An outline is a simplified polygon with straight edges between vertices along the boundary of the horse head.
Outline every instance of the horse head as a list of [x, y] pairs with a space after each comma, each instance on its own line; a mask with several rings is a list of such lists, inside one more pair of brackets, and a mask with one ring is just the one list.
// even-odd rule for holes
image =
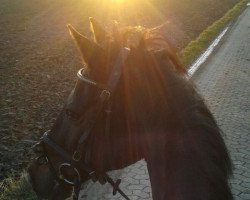
[[[80, 184], [89, 179], [102, 183], [109, 182], [117, 191], [119, 182], [115, 183], [106, 173], [107, 171], [121, 168], [131, 164], [142, 158], [147, 159], [154, 198], [159, 199], [166, 199], [166, 195], [170, 197], [179, 191], [185, 193], [190, 190], [190, 197], [197, 193], [203, 197], [200, 191], [211, 191], [206, 178], [215, 176], [208, 170], [215, 165], [218, 171], [226, 171], [220, 173], [223, 187], [217, 186], [221, 188], [228, 188], [227, 183], [222, 181], [227, 180], [227, 169], [229, 172], [230, 164], [226, 149], [215, 122], [211, 114], [193, 87], [186, 79], [186, 69], [181, 65], [173, 48], [159, 35], [141, 27], [133, 27], [119, 28], [115, 22], [111, 30], [106, 30], [94, 19], [90, 17], [90, 22], [93, 38], [89, 39], [77, 31], [72, 25], [68, 25], [69, 30], [79, 49], [84, 62], [84, 67], [77, 72], [77, 82], [52, 128], [43, 135], [40, 142], [33, 148], [39, 155], [37, 159], [31, 163], [28, 169], [30, 182], [38, 196], [44, 197], [49, 196], [53, 199], [64, 199], [70, 196], [73, 188], [76, 197], [78, 193]], [[216, 150], [205, 148], [204, 141], [210, 141], [209, 146], [216, 146]], [[196, 171], [202, 178], [194, 180], [193, 176]], [[187, 177], [192, 177], [193, 184], [188, 184]], [[213, 132], [214, 139], [210, 139], [210, 132]], [[202, 129], [204, 122], [207, 127]], [[196, 130], [192, 132], [194, 126]]]

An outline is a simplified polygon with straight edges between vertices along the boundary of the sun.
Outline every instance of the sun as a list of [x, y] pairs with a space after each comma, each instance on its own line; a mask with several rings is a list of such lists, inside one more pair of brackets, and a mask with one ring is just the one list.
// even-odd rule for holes
[[127, 0], [107, 0], [114, 4], [120, 4], [125, 2]]

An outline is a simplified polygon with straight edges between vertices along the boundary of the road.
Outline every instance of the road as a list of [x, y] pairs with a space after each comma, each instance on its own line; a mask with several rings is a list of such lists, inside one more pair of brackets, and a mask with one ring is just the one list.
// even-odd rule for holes
[[[227, 34], [220, 45], [206, 63], [202, 65], [192, 78], [198, 89], [205, 99], [223, 131], [225, 140], [231, 156], [234, 166], [234, 176], [230, 181], [232, 186], [232, 190], [236, 200], [250, 200], [250, 108], [250, 8], [248, 7]], [[126, 194], [133, 200], [147, 200], [152, 199], [149, 177], [145, 161], [142, 160], [122, 170], [110, 172], [111, 177], [122, 179], [121, 187]], [[108, 185], [101, 186], [97, 183], [92, 183], [91, 181], [84, 185], [81, 195], [81, 199], [96, 200], [111, 199], [123, 199], [120, 195], [112, 196], [112, 188]]]
[[231, 181], [232, 185], [232, 190], [236, 200], [250, 200], [250, 7], [248, 7], [232, 28], [230, 32], [223, 41], [224, 42], [213, 56], [211, 56], [206, 65], [205, 65], [194, 75], [193, 79], [200, 91], [207, 101], [208, 104], [215, 116], [224, 133], [225, 140], [230, 153], [235, 168], [234, 171], [234, 177]]

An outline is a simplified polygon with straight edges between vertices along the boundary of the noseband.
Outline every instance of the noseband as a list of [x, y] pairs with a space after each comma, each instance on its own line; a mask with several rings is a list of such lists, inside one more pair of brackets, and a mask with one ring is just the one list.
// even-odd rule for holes
[[[55, 169], [45, 150], [41, 156], [37, 158], [37, 163], [40, 165], [48, 165], [50, 170], [54, 177], [57, 182], [61, 183], [65, 183], [69, 185], [74, 186], [74, 199], [78, 199], [80, 188], [81, 182], [81, 176], [78, 169], [83, 169], [89, 176], [94, 182], [98, 181], [102, 184], [109, 182], [113, 188], [113, 195], [115, 195], [118, 191], [125, 199], [130, 200], [125, 194], [119, 187], [121, 181], [119, 178], [115, 183], [110, 176], [106, 173], [99, 175], [90, 165], [88, 160], [82, 160], [82, 156], [81, 153], [83, 148], [86, 144], [86, 141], [95, 125], [95, 123], [98, 118], [100, 114], [104, 109], [105, 105], [108, 105], [108, 110], [111, 110], [110, 97], [114, 91], [120, 79], [122, 71], [122, 67], [124, 63], [127, 58], [129, 52], [129, 48], [122, 48], [112, 68], [111, 73], [106, 86], [101, 85], [95, 81], [89, 79], [85, 74], [84, 68], [79, 70], [77, 74], [78, 79], [83, 82], [101, 89], [99, 100], [96, 106], [96, 110], [93, 116], [87, 124], [85, 129], [80, 137], [78, 141], [77, 147], [72, 155], [65, 150], [49, 137], [49, 131], [45, 132], [41, 139], [41, 141], [35, 145], [36, 148], [43, 147], [48, 146], [54, 150], [64, 161], [64, 163], [60, 165], [58, 170]], [[63, 175], [63, 171], [68, 168], [73, 172], [75, 176], [74, 180], [69, 180]], [[109, 132], [109, 118], [110, 116], [107, 112], [106, 121], [106, 126], [105, 131]]]

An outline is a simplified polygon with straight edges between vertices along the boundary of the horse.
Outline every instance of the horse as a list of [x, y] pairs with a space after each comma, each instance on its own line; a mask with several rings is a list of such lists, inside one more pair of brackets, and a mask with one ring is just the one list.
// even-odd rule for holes
[[76, 44], [83, 59], [84, 68], [80, 69], [77, 74], [77, 82], [66, 101], [64, 106], [51, 129], [47, 131], [33, 149], [39, 156], [31, 162], [28, 168], [29, 180], [34, 190], [39, 197], [48, 197], [52, 199], [65, 199], [73, 195], [77, 200], [81, 184], [88, 180], [98, 181], [103, 184], [109, 182], [114, 188], [114, 193], [120, 192], [125, 199], [129, 199], [119, 186], [120, 180], [115, 182], [107, 175], [107, 171], [119, 169], [130, 165], [142, 159], [146, 161], [152, 189], [153, 200], [232, 200], [233, 198], [228, 180], [232, 172], [232, 166], [229, 154], [222, 136], [222, 132], [218, 126], [215, 119], [191, 80], [187, 78], [186, 68], [182, 65], [173, 46], [155, 31], [141, 27], [121, 27], [115, 22], [108, 31], [95, 18], [90, 18], [90, 22], [93, 38], [90, 39], [78, 32], [72, 25], [68, 25], [70, 33]]

